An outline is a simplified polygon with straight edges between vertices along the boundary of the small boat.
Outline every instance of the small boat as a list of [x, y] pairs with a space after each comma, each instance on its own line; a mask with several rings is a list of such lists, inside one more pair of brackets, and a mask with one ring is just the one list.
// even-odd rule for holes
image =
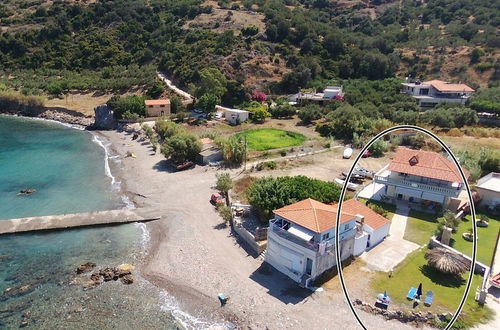
[[348, 146], [345, 150], [344, 148], [343, 157], [344, 159], [348, 159], [352, 156], [353, 152], [353, 149], [349, 147]]
[[500, 289], [500, 273], [497, 273], [497, 274], [493, 276], [490, 280], [490, 284], [494, 287]]
[[[347, 185], [347, 189], [352, 190], [356, 190], [359, 185], [351, 182], [348, 182]], [[340, 185], [343, 186], [345, 182], [346, 181], [338, 178], [335, 178], [335, 182]]]

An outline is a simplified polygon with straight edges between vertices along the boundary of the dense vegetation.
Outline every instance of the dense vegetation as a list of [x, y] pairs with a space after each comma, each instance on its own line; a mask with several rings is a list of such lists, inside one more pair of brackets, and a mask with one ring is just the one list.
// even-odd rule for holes
[[261, 210], [266, 215], [270, 215], [273, 210], [289, 205], [307, 198], [311, 198], [326, 203], [337, 201], [340, 195], [341, 187], [332, 183], [310, 178], [303, 176], [296, 176], [294, 177], [280, 177], [276, 178], [268, 177], [258, 179], [252, 183], [247, 192], [248, 201], [254, 206]]

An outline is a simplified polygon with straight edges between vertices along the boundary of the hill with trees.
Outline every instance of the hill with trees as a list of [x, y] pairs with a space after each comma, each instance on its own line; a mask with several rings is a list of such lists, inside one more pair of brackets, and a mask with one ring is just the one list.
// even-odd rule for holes
[[[393, 83], [395, 77], [433, 78], [438, 77], [464, 82], [483, 91], [499, 86], [500, 70], [499, 3], [494, 0], [440, 0], [436, 1], [392, 0], [337, 1], [319, 0], [245, 0], [241, 1], [163, 0], [99, 0], [91, 1], [57, 0], [49, 2], [37, 0], [4, 0], [0, 5], [0, 82], [24, 94], [60, 94], [67, 90], [119, 91], [132, 86], [155, 86], [155, 70], [163, 70], [181, 86], [200, 98], [204, 107], [210, 107], [215, 100], [231, 107], [249, 100], [253, 91], [260, 90], [273, 95], [297, 92], [301, 88], [322, 88], [328, 84], [343, 84], [346, 88], [348, 103], [356, 106], [361, 98], [377, 107], [400, 90], [398, 83]], [[475, 102], [475, 109], [498, 109], [497, 101], [486, 98]], [[402, 112], [385, 118], [402, 122], [411, 121], [412, 114]], [[214, 15], [213, 27], [205, 24], [209, 16]], [[370, 98], [362, 91], [370, 85]], [[399, 111], [399, 100], [390, 104]], [[390, 90], [382, 90], [377, 87], [392, 85]]]

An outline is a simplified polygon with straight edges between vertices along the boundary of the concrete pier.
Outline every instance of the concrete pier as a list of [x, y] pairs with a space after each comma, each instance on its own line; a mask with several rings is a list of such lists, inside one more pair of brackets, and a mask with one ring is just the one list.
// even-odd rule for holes
[[98, 211], [83, 213], [71, 214], [55, 215], [36, 217], [21, 218], [5, 220], [0, 220], [0, 235], [5, 234], [34, 231], [59, 229], [99, 225], [118, 224], [122, 223], [141, 222], [156, 220], [162, 218], [150, 210], [144, 209], [117, 209], [119, 210]]

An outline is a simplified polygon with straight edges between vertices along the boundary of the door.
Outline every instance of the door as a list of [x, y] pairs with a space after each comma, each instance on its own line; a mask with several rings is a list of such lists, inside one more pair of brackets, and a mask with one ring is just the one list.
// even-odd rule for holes
[[397, 197], [398, 200], [402, 200], [403, 199], [403, 195], [402, 194], [398, 194]]
[[307, 275], [311, 275], [312, 271], [312, 267], [313, 261], [309, 258], [307, 258], [306, 263], [306, 273]]

